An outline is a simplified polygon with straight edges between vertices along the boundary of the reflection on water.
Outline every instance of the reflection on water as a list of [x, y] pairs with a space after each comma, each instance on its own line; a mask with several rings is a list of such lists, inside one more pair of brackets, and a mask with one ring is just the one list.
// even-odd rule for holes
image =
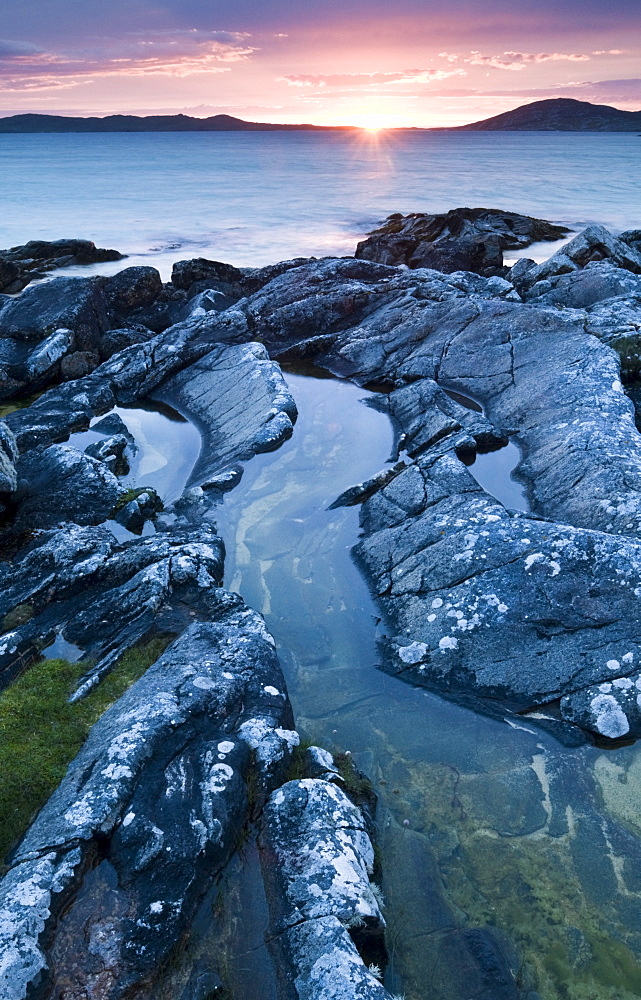
[[508, 508], [524, 511], [530, 510], [525, 487], [511, 476], [521, 460], [521, 453], [519, 447], [511, 440], [507, 445], [494, 451], [483, 453], [477, 453], [473, 463], [467, 467], [469, 472], [484, 490]]
[[264, 614], [277, 642], [298, 724], [304, 735], [332, 749], [348, 749], [373, 780], [380, 800], [390, 958], [385, 984], [413, 1000], [459, 1000], [469, 994], [466, 963], [450, 947], [462, 927], [488, 927], [508, 957], [513, 946], [512, 962], [520, 986], [548, 1000], [632, 1000], [641, 994], [641, 752], [633, 747], [606, 753], [590, 746], [564, 748], [529, 721], [502, 723], [470, 711], [376, 670], [375, 606], [349, 555], [358, 533], [356, 508], [326, 509], [338, 493], [382, 468], [391, 449], [392, 434], [386, 417], [359, 402], [364, 392], [347, 383], [288, 377], [300, 414], [293, 438], [278, 451], [248, 462], [241, 485], [226, 497], [218, 523], [228, 551], [226, 584]]
[[129, 464], [129, 473], [119, 478], [121, 483], [130, 488], [145, 486], [153, 487], [166, 505], [180, 497], [199, 454], [201, 443], [201, 437], [196, 427], [172, 408], [161, 402], [147, 401], [147, 406], [134, 408], [114, 407], [109, 413], [93, 418], [89, 430], [70, 435], [68, 443], [82, 451], [89, 445], [109, 437], [112, 431], [99, 431], [92, 428], [111, 414], [115, 414], [123, 421], [135, 444], [127, 448], [126, 456]]

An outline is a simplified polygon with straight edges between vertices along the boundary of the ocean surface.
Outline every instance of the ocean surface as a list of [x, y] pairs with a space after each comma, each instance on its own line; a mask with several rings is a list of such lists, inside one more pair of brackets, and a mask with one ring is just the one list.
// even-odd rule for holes
[[[243, 266], [262, 265], [295, 256], [349, 255], [366, 232], [392, 212], [441, 212], [457, 206], [492, 207], [531, 214], [578, 229], [597, 221], [616, 231], [641, 226], [641, 139], [634, 133], [512, 133], [364, 132], [355, 135], [339, 133], [213, 133], [0, 135], [0, 248], [39, 238], [83, 237], [130, 254], [130, 263], [153, 263], [168, 278], [173, 260], [203, 256]], [[548, 243], [527, 253], [544, 260], [554, 248]], [[103, 273], [120, 269], [121, 263], [97, 267]]]

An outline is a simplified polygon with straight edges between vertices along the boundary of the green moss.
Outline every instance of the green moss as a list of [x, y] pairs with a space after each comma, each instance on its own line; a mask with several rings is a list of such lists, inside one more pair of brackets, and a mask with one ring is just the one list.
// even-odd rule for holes
[[3, 634], [13, 630], [26, 623], [33, 618], [34, 614], [33, 608], [27, 602], [16, 606], [4, 617], [0, 626], [0, 630]]
[[144, 493], [155, 494], [154, 488], [144, 487], [138, 487], [125, 490], [120, 496], [109, 516], [112, 518], [129, 503], [137, 498]]
[[43, 660], [34, 664], [0, 695], [0, 864], [62, 779], [70, 762], [82, 747], [93, 724], [146, 670], [159, 656], [170, 640], [166, 637], [158, 637], [128, 651], [109, 675], [82, 701], [70, 705], [67, 699], [87, 667], [87, 661], [72, 663], [62, 660]]

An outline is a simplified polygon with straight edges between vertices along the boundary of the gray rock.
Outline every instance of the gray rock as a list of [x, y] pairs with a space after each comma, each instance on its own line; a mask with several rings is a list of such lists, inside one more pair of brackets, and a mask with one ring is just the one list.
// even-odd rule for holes
[[107, 360], [120, 351], [133, 345], [145, 343], [154, 337], [154, 331], [141, 325], [137, 325], [107, 330], [100, 339], [100, 356], [102, 360]]
[[104, 527], [84, 528], [68, 524], [53, 532], [43, 531], [26, 551], [18, 553], [12, 563], [0, 564], [3, 589], [0, 610], [4, 615], [17, 606], [28, 602], [34, 616], [0, 639], [0, 685], [5, 687], [19, 669], [58, 634], [81, 649], [91, 665], [78, 687], [77, 697], [83, 696], [104, 677], [127, 649], [150, 634], [179, 634], [196, 614], [205, 618], [225, 603], [217, 589], [222, 581], [224, 547], [210, 525], [176, 528], [171, 535], [163, 532], [118, 546], [112, 533]]
[[[190, 478], [190, 484], [202, 484], [210, 489], [214, 488], [218, 477], [228, 474], [230, 468], [256, 454], [279, 446], [292, 432], [297, 413], [294, 401], [288, 390], [278, 365], [272, 362], [262, 345], [250, 343], [245, 345], [219, 345], [203, 357], [163, 382], [156, 388], [156, 396], [179, 406], [199, 421], [204, 437], [201, 453]], [[233, 483], [223, 485], [229, 488]]]
[[[291, 729], [291, 713], [275, 651], [261, 619], [241, 605], [226, 613], [223, 604], [218, 622], [194, 624], [94, 726], [86, 743], [21, 844], [0, 887], [0, 943], [3, 998], [21, 1000], [32, 984], [57, 992], [71, 980], [75, 989], [90, 989], [99, 974], [103, 1000], [130, 996], [137, 985], [151, 986], [163, 961], [188, 924], [198, 903], [229, 858], [250, 814], [246, 782], [281, 772], [297, 736]], [[247, 724], [272, 735], [269, 761], [255, 760], [241, 730]], [[102, 861], [91, 861], [99, 848]]]
[[61, 328], [72, 330], [79, 350], [94, 350], [101, 334], [109, 327], [103, 290], [103, 278], [88, 278], [60, 278], [29, 288], [24, 294], [5, 305], [0, 312], [0, 336], [25, 341], [38, 341]]
[[117, 479], [102, 462], [66, 445], [53, 445], [43, 451], [29, 451], [18, 460], [18, 474], [20, 481], [19, 505], [16, 514], [16, 527], [25, 531], [37, 524], [40, 529], [53, 527], [65, 521], [72, 521], [81, 525], [97, 524], [105, 520], [124, 491]]
[[[641, 675], [638, 671], [627, 676], [619, 676], [565, 695], [561, 701], [561, 711], [563, 718], [608, 739], [637, 739], [641, 734], [641, 707], [638, 700], [641, 692]], [[631, 658], [626, 654], [629, 658], [611, 669], [615, 675], [627, 671], [631, 665]]]
[[15, 437], [10, 429], [4, 421], [0, 421], [0, 494], [14, 493], [17, 487], [17, 476], [16, 463], [18, 456], [18, 452]]
[[135, 309], [150, 306], [155, 302], [162, 290], [162, 283], [160, 275], [156, 268], [145, 266], [135, 266], [124, 269], [105, 281], [105, 296], [109, 310], [116, 316], [120, 317], [125, 316]]
[[130, 469], [125, 453], [129, 443], [127, 436], [121, 434], [117, 434], [87, 446], [84, 453], [104, 463], [111, 472], [117, 476], [126, 475]]
[[334, 783], [318, 779], [304, 779], [288, 782], [273, 793], [265, 809], [261, 837], [261, 850], [270, 914], [270, 935], [286, 987], [286, 995], [304, 1000], [347, 1000], [358, 997], [384, 1000], [390, 996], [364, 963], [350, 936], [349, 929], [367, 928], [369, 934], [383, 936], [384, 924], [377, 897], [368, 879], [374, 864], [373, 850], [361, 812]]
[[627, 243], [613, 236], [608, 230], [601, 226], [590, 226], [564, 246], [560, 251], [541, 264], [529, 270], [524, 279], [530, 288], [537, 282], [584, 268], [591, 262], [609, 260], [615, 265], [636, 274], [641, 274], [641, 255]]
[[561, 306], [572, 308], [588, 308], [599, 302], [619, 296], [634, 295], [641, 295], [641, 274], [634, 274], [614, 264], [609, 260], [589, 262], [584, 269], [551, 277], [546, 281], [539, 281], [533, 285], [525, 295], [527, 301], [535, 301], [541, 304]]

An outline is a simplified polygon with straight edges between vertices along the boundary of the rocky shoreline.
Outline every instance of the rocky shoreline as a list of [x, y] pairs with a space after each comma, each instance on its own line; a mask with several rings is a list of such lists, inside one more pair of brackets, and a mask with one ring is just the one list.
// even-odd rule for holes
[[[400, 678], [500, 717], [526, 718], [566, 742], [631, 740], [641, 735], [641, 639], [636, 608], [641, 590], [641, 450], [633, 403], [641, 327], [641, 230], [616, 236], [592, 226], [539, 266], [526, 257], [507, 269], [501, 251], [565, 235], [553, 224], [492, 210], [455, 210], [446, 216], [393, 216], [349, 258], [298, 259], [252, 270], [201, 259], [177, 262], [169, 284], [151, 267], [126, 268], [113, 277], [55, 278], [0, 297], [0, 392], [7, 403], [0, 427], [0, 499], [3, 517], [0, 686], [7, 689], [57, 636], [79, 649], [84, 671], [70, 698], [81, 700], [115, 669], [123, 654], [160, 634], [173, 640], [161, 656], [98, 721], [58, 788], [10, 855], [0, 889], [0, 977], [6, 997], [96, 1000], [155, 996], [171, 980], [174, 997], [196, 1000], [225, 995], [223, 955], [172, 980], [167, 969], [206, 894], [219, 881], [245, 836], [257, 837], [269, 916], [269, 941], [279, 996], [312, 1000], [390, 997], [377, 975], [386, 962], [385, 923], [375, 888], [372, 805], [356, 798], [328, 752], [301, 748], [273, 640], [259, 615], [222, 587], [225, 547], [216, 527], [217, 511], [253, 456], [279, 447], [293, 432], [297, 409], [278, 363], [306, 365], [378, 390], [377, 406], [389, 414], [397, 437], [396, 462], [336, 500], [361, 506], [362, 535], [354, 551], [383, 616], [383, 668]], [[185, 413], [202, 432], [202, 451], [180, 499], [166, 505], [151, 487], [129, 490], [121, 481], [134, 441], [113, 408], [138, 405], [152, 396]], [[479, 984], [477, 996], [536, 1000], [517, 980], [514, 955], [483, 927], [461, 931], [459, 946]], [[502, 448], [508, 440], [521, 449], [516, 475], [527, 489], [531, 512], [509, 510], [481, 488], [468, 470], [475, 454]], [[90, 425], [104, 439], [82, 451], [65, 440]], [[55, 260], [62, 240], [37, 259]], [[461, 394], [479, 402], [475, 411], [461, 404]], [[114, 520], [126, 530], [119, 540], [109, 528]]]

